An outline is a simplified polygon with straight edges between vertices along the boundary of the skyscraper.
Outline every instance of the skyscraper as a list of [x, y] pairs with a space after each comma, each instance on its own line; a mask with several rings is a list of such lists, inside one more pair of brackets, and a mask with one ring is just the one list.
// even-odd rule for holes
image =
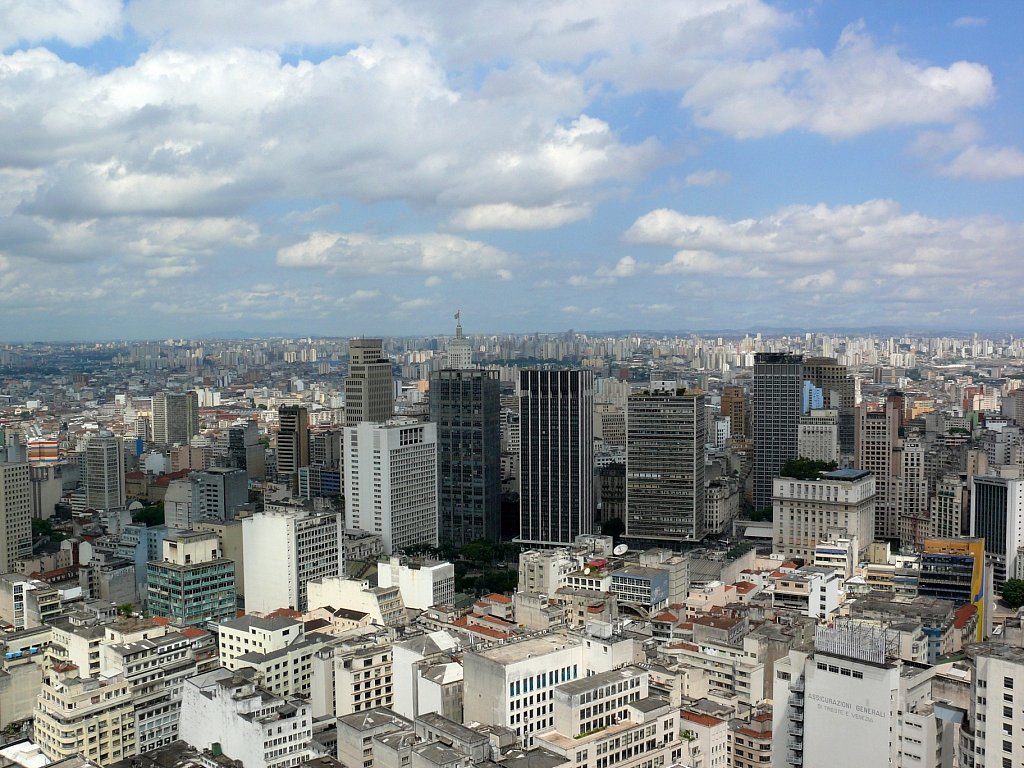
[[176, 443], [189, 444], [191, 440], [199, 431], [198, 414], [199, 410], [198, 395], [195, 391], [180, 393], [161, 392], [153, 396], [152, 407], [152, 427], [153, 441], [158, 444], [167, 445]]
[[89, 437], [83, 456], [83, 475], [87, 507], [98, 510], [103, 510], [123, 508], [126, 504], [125, 473], [125, 463], [122, 439], [109, 432], [104, 431]]
[[854, 423], [855, 387], [853, 378], [849, 373], [847, 366], [838, 363], [835, 358], [823, 357], [811, 357], [804, 360], [804, 377], [823, 391], [823, 407], [838, 409], [839, 433], [840, 452], [848, 455], [854, 453]]
[[751, 436], [748, 416], [746, 396], [742, 387], [738, 386], [726, 386], [723, 391], [720, 409], [721, 415], [729, 418], [731, 435], [735, 437], [740, 436], [749, 438]]
[[753, 400], [753, 438], [754, 442], [753, 485], [753, 505], [758, 510], [772, 506], [772, 483], [783, 464], [798, 456], [798, 437], [802, 403], [803, 365], [801, 356], [785, 353], [757, 353], [755, 359], [752, 388]]
[[292, 484], [293, 492], [298, 490], [298, 469], [309, 466], [309, 412], [304, 406], [294, 405], [284, 405], [278, 409], [279, 423], [279, 430], [277, 438], [277, 455], [278, 477], [287, 477]]
[[1015, 578], [1024, 566], [1019, 552], [1024, 544], [1024, 480], [1003, 478], [995, 476], [979, 476], [974, 478], [971, 496], [971, 536], [984, 539], [985, 551], [992, 566], [994, 590], [998, 593], [1003, 583], [1008, 579]]
[[500, 386], [497, 371], [445, 369], [432, 374], [430, 386], [430, 421], [437, 425], [439, 496], [439, 539], [441, 543], [459, 546], [480, 539], [498, 540], [500, 534], [501, 470]]
[[349, 346], [350, 355], [349, 374], [345, 380], [345, 392], [346, 426], [353, 426], [361, 422], [382, 422], [393, 416], [393, 401], [394, 397], [392, 367], [391, 363], [383, 351], [383, 341], [379, 339], [361, 339], [351, 339]]
[[30, 468], [27, 461], [7, 461], [5, 452], [0, 451], [0, 568], [4, 574], [15, 571], [15, 561], [30, 556], [32, 548], [31, 517], [32, 511]]
[[872, 472], [876, 479], [876, 511], [875, 538], [897, 538], [900, 534], [900, 506], [903, 439], [900, 433], [903, 409], [903, 394], [890, 391], [881, 410], [869, 410], [868, 406], [863, 404], [856, 409], [854, 467]]
[[593, 412], [594, 385], [592, 372], [585, 370], [549, 370], [527, 369], [520, 372], [520, 541], [532, 544], [571, 544], [577, 535], [590, 533], [595, 510], [594, 499]]
[[418, 544], [436, 546], [438, 542], [437, 424], [423, 423], [410, 418], [397, 418], [383, 423], [365, 422], [345, 429], [344, 477], [346, 504], [346, 527], [368, 531], [381, 536], [385, 553], [390, 554]]
[[472, 347], [467, 339], [465, 339], [461, 322], [461, 312], [456, 312], [455, 318], [457, 322], [456, 329], [455, 339], [448, 344], [447, 351], [447, 368], [454, 369], [466, 369], [471, 368], [473, 364], [472, 355]]
[[704, 459], [705, 429], [704, 396], [699, 392], [685, 393], [674, 388], [670, 391], [638, 393], [629, 397], [626, 420], [626, 536], [644, 539], [700, 540], [706, 532], [705, 517]]

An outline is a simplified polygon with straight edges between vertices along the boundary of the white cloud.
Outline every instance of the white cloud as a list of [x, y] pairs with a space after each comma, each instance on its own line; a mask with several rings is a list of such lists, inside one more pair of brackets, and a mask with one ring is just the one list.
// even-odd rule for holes
[[557, 228], [584, 219], [590, 215], [591, 209], [589, 205], [554, 204], [549, 206], [535, 207], [523, 207], [508, 203], [480, 205], [458, 211], [450, 218], [450, 223], [454, 228], [464, 230], [505, 229], [516, 230], [536, 230]]
[[1024, 177], [1024, 152], [1015, 147], [984, 147], [972, 144], [959, 153], [954, 159], [941, 169], [942, 173], [948, 176], [969, 178], [976, 180], [999, 180]]
[[277, 264], [286, 267], [324, 268], [330, 271], [354, 275], [399, 274], [409, 272], [444, 273], [459, 277], [467, 275], [492, 276], [502, 279], [511, 257], [502, 250], [484, 243], [444, 234], [432, 234], [380, 237], [359, 233], [318, 232], [303, 241], [278, 250]]
[[894, 201], [872, 200], [856, 205], [831, 207], [823, 205], [789, 206], [762, 218], [731, 221], [717, 217], [694, 216], [667, 209], [656, 210], [638, 218], [624, 235], [625, 241], [678, 249], [670, 261], [656, 268], [656, 274], [705, 275], [722, 278], [773, 278], [792, 291], [851, 297], [872, 290], [872, 302], [896, 303], [919, 296], [925, 300], [957, 303], [960, 284], [978, 274], [1019, 275], [1019, 243], [1024, 237], [1024, 225], [984, 216], [942, 219], [904, 211]]
[[903, 59], [894, 48], [880, 48], [863, 30], [863, 23], [847, 26], [831, 54], [812, 49], [782, 51], [761, 59], [711, 66], [686, 92], [682, 103], [693, 111], [698, 124], [741, 138], [754, 138], [796, 129], [844, 139], [886, 127], [956, 122], [966, 111], [987, 104], [994, 96], [991, 72], [981, 64], [959, 61], [945, 67], [923, 65]]
[[958, 18], [952, 22], [951, 26], [955, 28], [968, 28], [985, 26], [988, 22], [988, 18], [973, 16], [964, 16]]
[[726, 184], [731, 180], [731, 175], [726, 171], [712, 169], [696, 171], [686, 176], [684, 182], [686, 187], [696, 187], [719, 186]]
[[104, 37], [118, 33], [122, 24], [120, 0], [34, 0], [30, 2], [10, 1], [0, 3], [0, 50], [20, 42], [35, 43], [55, 39], [63, 41], [73, 46], [86, 46]]

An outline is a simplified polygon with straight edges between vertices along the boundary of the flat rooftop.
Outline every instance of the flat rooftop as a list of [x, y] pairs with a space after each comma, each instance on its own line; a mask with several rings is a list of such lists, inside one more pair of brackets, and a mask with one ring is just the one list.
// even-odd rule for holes
[[[487, 659], [496, 663], [505, 665], [525, 660], [529, 658], [550, 654], [567, 648], [579, 646], [580, 641], [556, 634], [550, 634], [507, 643], [474, 653], [479, 657]], [[475, 654], [467, 654], [468, 657]]]

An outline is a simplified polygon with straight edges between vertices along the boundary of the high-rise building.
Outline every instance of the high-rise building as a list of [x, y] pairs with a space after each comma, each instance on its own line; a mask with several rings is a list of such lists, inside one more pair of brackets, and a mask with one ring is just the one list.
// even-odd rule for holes
[[933, 699], [933, 681], [941, 668], [903, 663], [899, 656], [900, 634], [876, 623], [837, 619], [834, 625], [816, 627], [814, 651], [794, 650], [774, 664], [773, 729], [771, 764], [773, 768], [823, 766], [834, 768], [858, 768], [862, 766], [911, 765], [938, 768], [955, 764], [959, 744], [952, 718], [962, 717], [962, 713], [953, 713]]
[[301, 468], [309, 466], [309, 411], [302, 405], [286, 405], [279, 408], [279, 431], [277, 437], [277, 472], [279, 478], [287, 478], [291, 483], [294, 492], [298, 490], [298, 472]]
[[994, 589], [998, 592], [1004, 582], [1009, 579], [1024, 577], [1024, 557], [1019, 556], [1024, 543], [1024, 480], [985, 475], [974, 477], [971, 495], [971, 536], [984, 539], [988, 561], [992, 565]]
[[720, 412], [722, 416], [729, 418], [731, 435], [739, 437], [751, 437], [748, 413], [748, 403], [743, 387], [731, 385], [724, 388], [721, 398]]
[[986, 606], [990, 598], [986, 593], [984, 540], [965, 537], [935, 539], [930, 537], [923, 542], [918, 579], [918, 595], [948, 600], [959, 606], [973, 604], [977, 610], [976, 641], [982, 640], [985, 634], [986, 618]]
[[216, 467], [193, 472], [188, 476], [192, 484], [191, 499], [191, 521], [197, 521], [202, 519], [224, 521], [235, 518], [239, 512], [248, 502], [248, 479], [244, 469]]
[[753, 404], [753, 430], [754, 451], [753, 474], [753, 507], [758, 510], [770, 507], [772, 503], [772, 483], [784, 463], [798, 456], [798, 437], [802, 403], [803, 365], [801, 356], [785, 353], [756, 353], [752, 386]]
[[213, 532], [185, 531], [165, 539], [163, 543], [163, 559], [147, 563], [147, 610], [151, 615], [171, 618], [176, 625], [204, 627], [231, 619], [236, 615], [235, 564], [222, 556], [217, 534]]
[[593, 372], [586, 370], [549, 370], [527, 369], [520, 372], [520, 541], [531, 544], [571, 544], [577, 535], [590, 533], [595, 510], [594, 497], [593, 414], [594, 403]]
[[258, 427], [255, 421], [248, 421], [242, 426], [230, 427], [228, 431], [228, 465], [232, 467], [246, 470], [247, 476], [251, 479], [262, 479], [265, 474], [265, 446], [261, 443]]
[[419, 422], [410, 418], [397, 418], [381, 423], [364, 422], [345, 429], [345, 469], [346, 527], [368, 531], [382, 537], [384, 553], [389, 554], [420, 544], [436, 546], [438, 542], [438, 491], [437, 424]]
[[626, 536], [639, 539], [699, 540], [706, 534], [704, 466], [705, 424], [704, 397], [700, 392], [684, 392], [673, 387], [668, 391], [647, 391], [629, 396], [626, 423]]
[[384, 422], [393, 415], [394, 388], [391, 362], [383, 352], [383, 340], [359, 338], [349, 341], [350, 362], [349, 373], [345, 380], [345, 426], [353, 426], [361, 422]]
[[854, 430], [855, 383], [846, 366], [838, 363], [835, 358], [825, 357], [809, 357], [804, 360], [804, 377], [823, 392], [823, 408], [836, 409], [838, 413], [838, 433], [841, 452], [849, 455], [854, 452]]
[[1024, 683], [1024, 648], [1007, 643], [987, 642], [970, 645], [965, 649], [971, 673], [967, 714], [960, 728], [962, 754], [959, 765], [963, 768], [1013, 768], [1024, 764], [1024, 714], [1019, 704]]
[[101, 432], [89, 437], [84, 453], [82, 454], [83, 470], [82, 474], [87, 506], [96, 510], [122, 509], [126, 504], [125, 473], [125, 461], [122, 439], [109, 432]]
[[457, 321], [455, 339], [449, 343], [446, 351], [447, 363], [447, 368], [454, 369], [465, 369], [472, 368], [473, 364], [473, 351], [470, 342], [464, 337], [463, 330], [461, 323], [461, 312], [456, 312], [455, 317]]
[[314, 579], [339, 576], [343, 571], [342, 537], [344, 524], [343, 514], [331, 511], [315, 511], [308, 506], [280, 503], [268, 503], [264, 511], [242, 519], [246, 610], [267, 613], [282, 607], [302, 611], [307, 609], [307, 584]]
[[430, 420], [437, 428], [439, 536], [440, 543], [460, 546], [479, 539], [498, 540], [500, 535], [501, 489], [501, 462], [500, 387], [497, 371], [466, 369], [437, 370], [430, 378]]
[[192, 438], [199, 434], [199, 407], [197, 391], [180, 393], [162, 392], [153, 396], [152, 405], [152, 431], [154, 444], [167, 445], [176, 443], [189, 444]]
[[816, 547], [820, 542], [856, 539], [854, 559], [873, 539], [875, 493], [875, 478], [863, 470], [842, 469], [824, 473], [816, 480], [807, 480], [783, 476], [774, 480], [773, 511], [773, 551], [787, 557], [798, 557], [807, 562], [814, 562]]
[[26, 460], [13, 462], [0, 460], [0, 568], [4, 574], [14, 572], [16, 561], [30, 556], [32, 547], [32, 533], [31, 529], [32, 505], [30, 466]]
[[807, 415], [801, 416], [799, 423], [798, 440], [798, 453], [800, 457], [811, 460], [838, 464], [840, 457], [838, 414], [837, 409], [812, 409]]
[[872, 472], [876, 480], [876, 507], [875, 538], [897, 538], [900, 533], [899, 528], [903, 438], [901, 434], [903, 407], [903, 394], [891, 391], [887, 396], [884, 406], [879, 410], [871, 410], [865, 403], [856, 408], [854, 467]]

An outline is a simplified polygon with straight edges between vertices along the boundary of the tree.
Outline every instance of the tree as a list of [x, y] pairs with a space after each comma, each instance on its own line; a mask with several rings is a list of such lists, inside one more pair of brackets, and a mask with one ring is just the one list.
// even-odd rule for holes
[[787, 461], [780, 469], [778, 476], [808, 481], [818, 480], [822, 472], [833, 471], [837, 469], [837, 464], [833, 462], [820, 461], [800, 457]]
[[1015, 609], [1024, 605], [1024, 580], [1020, 579], [1010, 579], [1003, 583], [1002, 592], [1002, 597], [1011, 607]]
[[125, 618], [130, 618], [134, 611], [134, 606], [130, 603], [124, 603], [117, 606], [117, 613], [120, 617]]

